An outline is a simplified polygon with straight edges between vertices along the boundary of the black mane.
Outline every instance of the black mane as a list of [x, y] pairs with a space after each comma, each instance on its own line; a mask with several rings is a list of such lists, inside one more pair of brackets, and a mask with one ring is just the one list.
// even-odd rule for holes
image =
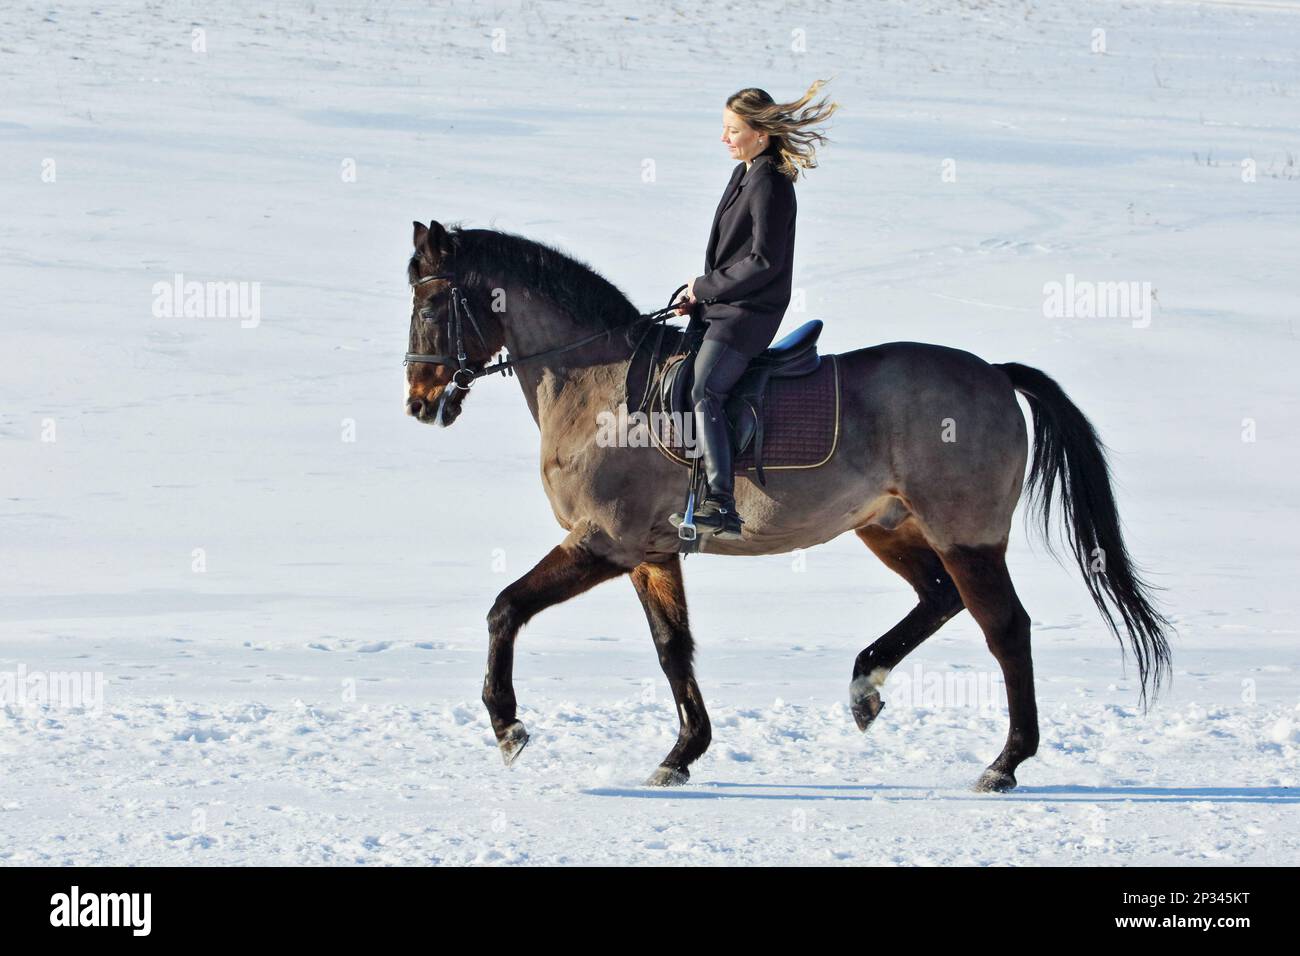
[[464, 229], [456, 224], [447, 230], [454, 249], [451, 257], [459, 280], [466, 286], [480, 290], [507, 277], [541, 295], [580, 324], [597, 323], [597, 328], [626, 328], [636, 322], [640, 313], [618, 288], [589, 266], [548, 245], [518, 235], [487, 229]]

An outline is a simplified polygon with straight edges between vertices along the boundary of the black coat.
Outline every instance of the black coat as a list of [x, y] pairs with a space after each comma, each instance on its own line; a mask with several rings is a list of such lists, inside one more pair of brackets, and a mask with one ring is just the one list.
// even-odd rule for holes
[[743, 161], [737, 165], [716, 212], [706, 252], [705, 274], [694, 281], [694, 294], [700, 303], [698, 315], [709, 323], [704, 338], [722, 341], [753, 357], [773, 342], [791, 297], [796, 211], [794, 183], [777, 169], [778, 157], [770, 152], [755, 157], [748, 169]]

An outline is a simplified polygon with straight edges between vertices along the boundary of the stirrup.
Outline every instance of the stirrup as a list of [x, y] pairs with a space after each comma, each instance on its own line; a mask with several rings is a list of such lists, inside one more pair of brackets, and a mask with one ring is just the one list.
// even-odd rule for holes
[[707, 516], [702, 523], [694, 514], [688, 522], [687, 515], [677, 512], [669, 516], [669, 521], [678, 531], [679, 540], [693, 541], [701, 537], [711, 537], [723, 540], [735, 540], [743, 537], [738, 530], [728, 530], [727, 525], [727, 515], [733, 515], [740, 526], [745, 522], [734, 512], [727, 512], [722, 515], [720, 524], [715, 524]]
[[693, 541], [700, 537], [701, 533], [709, 533], [708, 527], [699, 528], [691, 516], [679, 512], [671, 514], [668, 521], [678, 530], [679, 539], [685, 541]]

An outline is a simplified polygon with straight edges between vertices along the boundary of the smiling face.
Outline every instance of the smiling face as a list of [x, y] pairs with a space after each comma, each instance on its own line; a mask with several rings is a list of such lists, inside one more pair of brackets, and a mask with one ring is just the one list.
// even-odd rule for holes
[[[442, 227], [434, 221], [429, 228], [415, 222], [414, 252], [407, 272], [413, 293], [408, 352], [414, 355], [436, 355], [448, 357], [455, 364], [456, 345], [452, 324], [452, 280], [443, 278], [420, 281], [427, 277], [450, 271], [448, 257], [450, 246]], [[458, 418], [470, 389], [456, 385], [458, 366], [407, 361], [406, 413], [420, 422], [448, 426]], [[472, 324], [463, 317], [462, 334], [467, 366], [474, 371], [481, 371], [502, 343], [479, 342]], [[459, 376], [460, 385], [473, 385], [462, 372]], [[490, 341], [495, 331], [484, 326], [483, 333]]]
[[769, 142], [767, 134], [754, 129], [741, 117], [729, 109], [724, 109], [721, 141], [726, 144], [733, 160], [742, 161], [750, 161], [765, 149]]

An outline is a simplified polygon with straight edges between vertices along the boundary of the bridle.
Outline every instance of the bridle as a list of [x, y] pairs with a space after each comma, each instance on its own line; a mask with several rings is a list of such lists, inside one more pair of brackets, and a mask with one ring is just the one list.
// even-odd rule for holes
[[[477, 369], [471, 367], [464, 346], [464, 319], [468, 319], [474, 333], [485, 350], [489, 347], [453, 272], [442, 272], [416, 278], [411, 283], [412, 290], [436, 280], [449, 280], [452, 284], [450, 290], [450, 337], [455, 343], [456, 355], [406, 353], [404, 363], [457, 366], [449, 386], [468, 391], [478, 378], [497, 373], [513, 375], [515, 367], [553, 355], [572, 350], [611, 334], [615, 328], [609, 328], [571, 343], [527, 356], [505, 360]], [[684, 284], [672, 293], [669, 305], [653, 313], [640, 315], [637, 319], [658, 323], [676, 315], [676, 306], [672, 303], [684, 288]], [[434, 321], [435, 308], [427, 302], [420, 310], [420, 318], [431, 325]], [[412, 264], [419, 262], [418, 257], [412, 257]], [[466, 376], [467, 384], [461, 382], [461, 376]]]
[[[484, 349], [489, 348], [465, 298], [456, 282], [455, 273], [437, 273], [418, 278], [411, 283], [412, 290], [436, 280], [451, 280], [450, 299], [451, 327], [456, 349], [456, 356], [434, 354], [406, 353], [404, 363], [428, 364], [449, 366], [456, 365], [457, 369], [453, 374], [451, 386], [467, 391], [478, 377], [498, 371], [505, 375], [505, 369], [516, 363], [504, 362], [477, 370], [471, 369], [464, 347], [464, 338], [462, 314], [468, 318], [473, 329]], [[427, 323], [433, 324], [435, 309], [429, 302], [420, 309], [420, 318]], [[468, 375], [468, 384], [461, 384], [458, 377], [462, 375]]]

